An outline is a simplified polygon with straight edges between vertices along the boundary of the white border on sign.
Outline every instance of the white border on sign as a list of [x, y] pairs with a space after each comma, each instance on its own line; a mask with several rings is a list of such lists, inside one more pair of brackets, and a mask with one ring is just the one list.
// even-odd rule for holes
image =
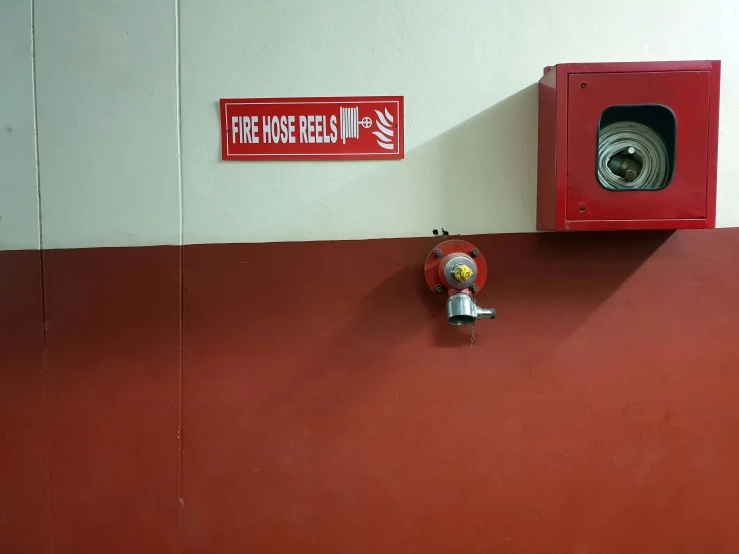
[[[398, 147], [395, 151], [387, 152], [362, 152], [340, 153], [323, 154], [317, 153], [287, 154], [283, 153], [279, 154], [230, 154], [229, 149], [230, 142], [227, 138], [226, 143], [226, 155], [231, 156], [247, 157], [258, 156], [335, 156], [378, 155], [396, 155], [400, 153], [400, 142], [398, 139]], [[375, 104], [382, 103], [382, 100], [375, 100], [371, 101], [349, 101], [303, 102], [261, 102], [257, 101], [251, 102], [235, 102], [225, 103], [225, 116], [227, 126], [229, 121], [228, 114], [228, 107], [231, 105], [252, 105], [256, 104], [263, 105], [313, 105], [336, 104]], [[395, 100], [391, 100], [386, 102], [396, 104], [396, 114], [400, 117], [399, 105], [399, 101]]]

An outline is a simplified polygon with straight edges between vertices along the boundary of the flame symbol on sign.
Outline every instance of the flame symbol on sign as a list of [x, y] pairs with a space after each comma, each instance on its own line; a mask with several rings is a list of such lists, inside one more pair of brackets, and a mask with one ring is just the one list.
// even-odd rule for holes
[[372, 133], [377, 137], [377, 144], [384, 149], [390, 150], [394, 149], [393, 139], [394, 133], [392, 126], [394, 119], [385, 107], [384, 114], [378, 110], [374, 110], [378, 117], [375, 121], [379, 130]]

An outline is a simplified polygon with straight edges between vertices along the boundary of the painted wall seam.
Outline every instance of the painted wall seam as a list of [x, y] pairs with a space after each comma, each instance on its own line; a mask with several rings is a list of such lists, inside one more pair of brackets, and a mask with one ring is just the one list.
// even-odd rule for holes
[[184, 226], [183, 193], [182, 142], [182, 117], [181, 66], [180, 45], [181, 41], [180, 14], [180, 0], [174, 0], [175, 34], [175, 62], [177, 146], [177, 155], [179, 218], [179, 292], [180, 296], [179, 315], [179, 361], [178, 384], [177, 461], [177, 471], [178, 547], [179, 553], [183, 552], [184, 546], [184, 503], [183, 480], [184, 463], [183, 440], [183, 404], [184, 344], [184, 307], [185, 303], [184, 272]]
[[48, 368], [46, 299], [44, 265], [43, 236], [43, 224], [41, 208], [40, 167], [38, 136], [38, 116], [36, 86], [36, 35], [35, 30], [36, 0], [31, 0], [31, 59], [33, 124], [36, 190], [37, 194], [38, 240], [39, 271], [40, 275], [41, 317], [41, 351], [43, 383], [44, 444], [46, 459], [46, 473], [48, 498], [47, 513], [50, 524], [50, 553], [54, 554], [56, 550], [54, 527], [54, 520], [53, 497], [51, 485], [51, 457], [49, 405]]
[[[43, 249], [43, 228], [41, 208], [40, 167], [38, 137], [38, 117], [36, 87], [35, 38], [35, 0], [31, 0], [31, 62], [33, 118], [34, 151], [35, 159], [35, 177], [37, 193], [38, 240], [38, 250]], [[43, 264], [41, 267], [43, 280]]]

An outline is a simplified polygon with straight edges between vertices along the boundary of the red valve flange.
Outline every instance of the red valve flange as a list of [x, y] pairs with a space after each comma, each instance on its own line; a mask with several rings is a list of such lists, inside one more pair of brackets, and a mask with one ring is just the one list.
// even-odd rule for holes
[[[425, 280], [431, 290], [437, 292], [448, 292], [452, 294], [465, 290], [472, 296], [476, 295], [484, 286], [487, 276], [487, 264], [484, 256], [478, 248], [468, 241], [453, 239], [442, 242], [433, 248], [427, 257], [424, 267]], [[445, 268], [447, 268], [450, 261], [458, 257], [465, 258], [473, 263], [477, 272], [473, 283], [457, 289], [458, 283], [453, 279], [449, 279], [448, 270], [445, 274]]]

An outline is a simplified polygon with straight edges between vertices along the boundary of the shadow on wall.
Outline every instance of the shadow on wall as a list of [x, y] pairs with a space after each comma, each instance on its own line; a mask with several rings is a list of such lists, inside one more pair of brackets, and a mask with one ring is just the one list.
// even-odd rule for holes
[[[206, 342], [215, 353], [233, 349], [238, 359], [244, 346], [243, 337], [262, 333], [242, 317], [247, 312], [265, 314], [259, 325], [309, 343], [299, 360], [285, 359], [286, 370], [275, 389], [255, 400], [259, 407], [294, 410], [296, 403], [308, 407], [335, 397], [350, 398], [383, 379], [384, 374], [394, 370], [383, 365], [390, 355], [413, 365], [417, 353], [431, 346], [444, 367], [452, 367], [456, 355], [471, 356], [470, 364], [495, 365], [499, 370], [524, 371], [543, 360], [592, 315], [668, 238], [670, 233], [570, 234], [501, 234], [471, 237], [487, 256], [491, 269], [490, 282], [479, 297], [481, 306], [497, 308], [500, 318], [480, 329], [475, 355], [469, 350], [470, 328], [452, 328], [445, 318], [445, 300], [427, 290], [420, 267], [427, 253], [442, 237], [429, 237], [432, 229], [445, 228], [457, 236], [494, 231], [534, 231], [536, 206], [537, 88], [535, 83], [408, 153], [405, 161], [384, 163], [316, 204], [305, 216], [307, 222], [329, 217], [329, 228], [351, 228], [360, 235], [371, 237], [393, 228], [394, 233], [426, 236], [406, 241], [344, 242], [222, 246], [244, 260], [255, 259], [278, 265], [288, 258], [295, 267], [332, 267], [342, 278], [328, 289], [322, 276], [300, 271], [279, 276], [280, 303], [249, 294], [242, 299], [234, 283], [222, 282], [211, 272], [224, 261], [216, 257], [206, 263], [198, 257], [210, 257], [203, 248], [192, 249], [192, 266], [204, 269], [197, 281], [209, 284], [208, 290], [228, 291], [223, 312], [208, 318], [213, 325], [200, 325], [191, 311], [186, 319], [196, 334], [212, 334]], [[249, 361], [274, 356], [271, 340], [267, 335], [255, 338], [249, 349]], [[236, 276], [254, 269], [241, 264], [218, 269], [218, 275]], [[339, 328], [327, 312], [353, 314]], [[331, 206], [343, 206], [341, 211], [329, 212]], [[280, 355], [271, 362], [280, 366]], [[319, 334], [316, 329], [335, 329]], [[203, 307], [212, 313], [213, 305]]]
[[[421, 269], [423, 259], [437, 239], [414, 239], [407, 241], [372, 241], [365, 243], [362, 256], [354, 254], [356, 242], [333, 242], [329, 251], [313, 260], [320, 266], [335, 262], [338, 273], [349, 276], [332, 290], [344, 303], [340, 310], [354, 315], [332, 336], [323, 341], [302, 337], [312, 345], [300, 368], [291, 368], [289, 377], [275, 397], [264, 396], [256, 402], [273, 416], [282, 417], [299, 407], [308, 422], [321, 417], [310, 410], [330, 403], [334, 409], [343, 409], [372, 390], [383, 387], [386, 379], [399, 372], [416, 371], [419, 365], [432, 371], [478, 370], [515, 375], [538, 370], [564, 342], [591, 318], [671, 236], [671, 231], [650, 232], [554, 233], [498, 234], [469, 238], [485, 252], [491, 270], [490, 279], [478, 299], [481, 306], [497, 308], [499, 319], [480, 323], [475, 351], [470, 350], [470, 327], [452, 327], [446, 322], [445, 296], [432, 293], [425, 284]], [[298, 318], [317, 313], [321, 302], [309, 296], [295, 294], [285, 300]], [[355, 272], [364, 259], [376, 260], [374, 272], [389, 276], [371, 289], [363, 289], [363, 276]], [[279, 288], [290, 291], [295, 288], [287, 282]], [[310, 329], [311, 322], [302, 321], [299, 328]], [[321, 288], [317, 278], [310, 288]]]
[[[379, 168], [329, 193], [308, 212], [304, 221], [308, 226], [317, 217], [325, 218], [328, 228], [351, 229], [354, 237], [386, 237], [389, 229], [393, 229], [393, 236], [426, 236], [432, 229], [443, 227], [462, 234], [533, 231], [535, 227], [537, 145], [537, 85], [533, 84], [435, 138], [407, 152], [404, 161], [383, 163]], [[406, 136], [413, 125], [411, 121], [406, 124]]]
[[[306, 223], [325, 218], [330, 228], [350, 228], [361, 236], [373, 237], [386, 231], [423, 237], [410, 240], [233, 245], [187, 248], [186, 339], [201, 344], [193, 348], [210, 364], [228, 353], [238, 376], [245, 365], [250, 366], [248, 387], [260, 390], [249, 402], [259, 417], [288, 419], [300, 412], [309, 423], [332, 417], [383, 384], [401, 369], [408, 372], [453, 372], [460, 355], [469, 369], [517, 374], [535, 369], [576, 330], [668, 239], [670, 233], [503, 234], [507, 231], [534, 231], [536, 207], [537, 85], [532, 85], [437, 137], [408, 152], [403, 162], [387, 162], [314, 203], [314, 209], [305, 211]], [[484, 251], [491, 269], [490, 280], [478, 299], [481, 305], [498, 309], [499, 319], [480, 325], [475, 351], [469, 349], [470, 329], [450, 327], [445, 318], [445, 299], [429, 291], [423, 281], [422, 264], [429, 251], [442, 237], [429, 236], [432, 230], [444, 227], [456, 236], [495, 231], [502, 234], [470, 237]], [[278, 304], [271, 295], [256, 295], [242, 287], [254, 270], [248, 259], [278, 267], [287, 259], [296, 270], [277, 275], [273, 290], [280, 291]], [[342, 278], [328, 286], [323, 274], [297, 268], [329, 267]], [[209, 299], [193, 310], [192, 296]], [[290, 337], [292, 347], [286, 350], [277, 337]], [[328, 411], [315, 411], [317, 406], [332, 406]], [[244, 314], [259, 314], [258, 323]]]

